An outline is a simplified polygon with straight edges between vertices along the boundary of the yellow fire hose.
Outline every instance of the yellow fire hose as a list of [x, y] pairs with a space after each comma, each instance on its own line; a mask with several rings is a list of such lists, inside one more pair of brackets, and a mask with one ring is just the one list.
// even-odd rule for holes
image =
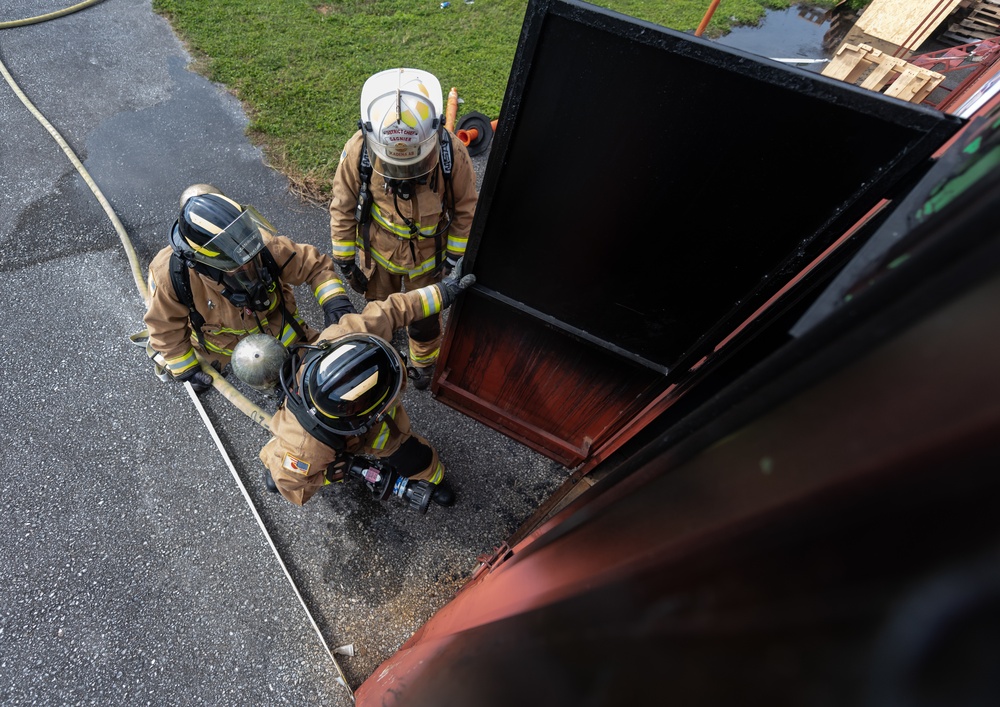
[[[149, 299], [149, 292], [133, 245], [125, 229], [108, 201], [76, 155], [61, 135], [41, 113], [20, 89], [0, 58], [0, 74], [29, 111], [49, 133], [57, 143], [83, 178], [101, 205], [115, 229], [126, 252], [136, 286], [145, 304]], [[353, 702], [354, 694], [339, 663], [334, 656], [335, 652], [353, 655], [353, 648], [349, 645], [331, 651], [282, 560], [246, 490], [235, 471], [204, 410], [189, 384], [184, 384], [203, 420], [206, 424], [272, 549], [297, 595], [314, 629], [337, 671], [337, 682], [347, 689]], [[211, 376], [214, 388], [241, 411], [266, 430], [270, 431], [271, 415], [250, 401], [199, 355], [202, 370]], [[103, 0], [87, 0], [68, 8], [36, 17], [13, 21], [0, 22], [0, 29], [23, 26], [57, 18], [96, 4]], [[130, 337], [133, 343], [146, 347], [149, 332], [141, 332]]]
[[[144, 302], [148, 302], [149, 295], [145, 279], [133, 245], [124, 227], [108, 201], [74, 152], [53, 125], [43, 116], [15, 82], [4, 63], [0, 59], [0, 72], [7, 83], [25, 106], [54, 139], [83, 178], [101, 205], [116, 231], [125, 250], [136, 286]], [[213, 387], [242, 412], [269, 432], [271, 415], [249, 400], [202, 359], [199, 357], [202, 369], [212, 377]], [[0, 23], [0, 28], [20, 26], [58, 17], [94, 4], [102, 0], [88, 0], [68, 9], [29, 19]]]
[[65, 9], [30, 18], [12, 21], [0, 22], [0, 29], [16, 27], [28, 25], [53, 19], [64, 16], [101, 2], [103, 0], [85, 0], [85, 1]]

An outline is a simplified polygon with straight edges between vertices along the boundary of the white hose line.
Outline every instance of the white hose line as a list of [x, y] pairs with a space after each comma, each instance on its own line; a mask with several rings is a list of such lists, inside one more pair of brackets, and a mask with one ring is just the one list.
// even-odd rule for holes
[[[137, 288], [145, 303], [150, 297], [133, 244], [115, 212], [80, 160], [61, 135], [30, 101], [14, 80], [4, 64], [0, 59], [0, 74], [25, 106], [54, 139], [86, 182], [106, 213], [119, 236], [126, 252]], [[353, 702], [354, 694], [339, 663], [334, 656], [289, 572], [248, 493], [205, 410], [189, 382], [184, 385], [240, 490], [255, 519], [323, 646], [337, 671], [337, 682], [347, 689]], [[0, 29], [24, 25], [56, 18], [95, 4], [102, 0], [88, 0], [68, 9], [25, 20], [0, 23]], [[230, 395], [243, 396], [233, 388], [225, 397], [235, 404], [237, 408], [247, 412]], [[224, 381], [221, 376], [212, 375], [214, 385]], [[268, 430], [267, 421], [254, 419]], [[259, 408], [246, 401], [254, 410]]]
[[240, 489], [247, 504], [251, 508], [254, 517], [263, 534], [267, 539], [273, 553], [293, 589], [315, 632], [338, 672], [337, 682], [348, 690], [353, 701], [354, 694], [347, 681], [342, 669], [326, 641], [288, 570], [279, 552], [271, 538], [261, 517], [257, 511], [251, 498], [237, 472], [233, 463], [190, 382], [185, 381], [184, 386], [189, 396], [193, 402], [235, 481]]

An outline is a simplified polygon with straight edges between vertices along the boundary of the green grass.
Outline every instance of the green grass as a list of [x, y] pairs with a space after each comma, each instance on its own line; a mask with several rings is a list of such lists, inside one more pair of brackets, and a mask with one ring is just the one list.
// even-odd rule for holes
[[[227, 86], [244, 104], [251, 121], [247, 132], [252, 140], [263, 147], [272, 166], [288, 175], [296, 189], [305, 197], [325, 202], [343, 144], [356, 128], [361, 87], [370, 74], [396, 66], [417, 66], [437, 75], [445, 93], [454, 85], [464, 101], [458, 112], [477, 111], [493, 118], [498, 117], [528, 0], [452, 0], [449, 8], [440, 9], [440, 0], [337, 0], [327, 3], [308, 0], [153, 0], [153, 9], [167, 18], [196, 60], [195, 68], [213, 81]], [[605, 0], [594, 4], [681, 31], [695, 30], [711, 0]], [[755, 24], [768, 8], [787, 8], [790, 0], [722, 0], [704, 36], [719, 36], [735, 24]]]

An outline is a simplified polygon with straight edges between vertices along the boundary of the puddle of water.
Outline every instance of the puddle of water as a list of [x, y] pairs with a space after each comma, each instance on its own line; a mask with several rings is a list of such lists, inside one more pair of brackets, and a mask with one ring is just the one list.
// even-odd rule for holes
[[[824, 46], [824, 36], [831, 27], [824, 9], [804, 3], [791, 6], [788, 10], [769, 10], [758, 26], [736, 28], [714, 42], [773, 59], [829, 59]], [[801, 68], [821, 72], [825, 62], [795, 64]]]

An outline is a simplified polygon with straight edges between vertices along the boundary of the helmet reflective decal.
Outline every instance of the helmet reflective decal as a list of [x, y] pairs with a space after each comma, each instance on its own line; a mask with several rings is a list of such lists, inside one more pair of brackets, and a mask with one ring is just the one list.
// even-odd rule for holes
[[206, 231], [214, 235], [221, 233], [225, 229], [196, 214], [192, 213], [190, 216], [190, 222], [200, 227]]
[[353, 351], [355, 347], [349, 344], [344, 344], [328, 352], [323, 358], [320, 363], [319, 373], [325, 375], [329, 373], [329, 369], [331, 368], [338, 358]]
[[361, 395], [370, 390], [375, 386], [378, 380], [378, 370], [376, 369], [369, 377], [350, 390], [342, 394], [342, 398], [349, 401], [357, 400]]

